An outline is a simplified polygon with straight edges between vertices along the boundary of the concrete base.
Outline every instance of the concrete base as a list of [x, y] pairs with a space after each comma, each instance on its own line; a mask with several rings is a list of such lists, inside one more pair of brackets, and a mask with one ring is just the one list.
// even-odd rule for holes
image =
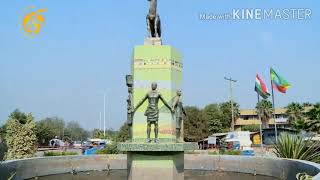
[[128, 180], [184, 180], [184, 152], [179, 152], [128, 152], [127, 161]]
[[160, 38], [146, 38], [144, 42], [144, 45], [162, 45], [162, 39]]

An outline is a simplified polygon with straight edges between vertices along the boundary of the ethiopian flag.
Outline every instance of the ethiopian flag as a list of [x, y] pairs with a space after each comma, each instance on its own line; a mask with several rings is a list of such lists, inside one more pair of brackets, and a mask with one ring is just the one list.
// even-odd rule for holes
[[286, 92], [290, 87], [291, 85], [284, 79], [280, 76], [271, 68], [270, 71], [270, 75], [272, 86], [275, 90], [276, 89], [282, 93], [286, 93]]
[[270, 95], [266, 86], [262, 79], [260, 78], [258, 74], [256, 75], [255, 86], [255, 90], [259, 95], [265, 99], [267, 99]]

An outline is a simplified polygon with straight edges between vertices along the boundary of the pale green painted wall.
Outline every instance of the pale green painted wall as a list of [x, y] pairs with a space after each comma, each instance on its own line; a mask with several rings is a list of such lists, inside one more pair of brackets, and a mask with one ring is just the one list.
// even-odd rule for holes
[[[136, 105], [145, 95], [151, 88], [151, 82], [158, 82], [158, 89], [166, 101], [171, 105], [177, 89], [181, 89], [182, 83], [182, 56], [173, 47], [165, 45], [166, 46], [135, 46], [133, 53], [132, 68], [134, 80], [134, 104]], [[173, 116], [166, 107], [163, 107], [163, 102], [158, 105], [160, 110], [159, 119], [159, 136], [160, 142], [175, 142], [175, 122]], [[147, 106], [147, 100], [135, 114], [133, 124], [133, 141], [138, 142], [145, 141], [146, 137], [146, 117], [144, 116], [144, 112]], [[153, 139], [154, 135], [152, 130], [151, 136]]]

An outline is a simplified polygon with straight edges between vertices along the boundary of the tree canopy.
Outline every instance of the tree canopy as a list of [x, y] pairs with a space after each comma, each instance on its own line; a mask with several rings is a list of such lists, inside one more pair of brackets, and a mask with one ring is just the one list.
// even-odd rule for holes
[[269, 123], [268, 123], [270, 118], [272, 117], [273, 111], [272, 103], [269, 101], [264, 99], [262, 100], [258, 103], [257, 103], [256, 107], [256, 111], [259, 116], [260, 116], [262, 123], [262, 128], [267, 128], [269, 127]]

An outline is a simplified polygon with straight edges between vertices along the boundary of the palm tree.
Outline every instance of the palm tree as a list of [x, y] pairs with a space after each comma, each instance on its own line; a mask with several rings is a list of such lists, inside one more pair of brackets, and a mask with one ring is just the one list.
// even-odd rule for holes
[[306, 102], [301, 105], [304, 107], [309, 107], [313, 106], [313, 104], [309, 102]]
[[300, 132], [301, 130], [305, 130], [309, 129], [307, 127], [307, 123], [305, 119], [298, 119], [292, 122], [292, 127], [296, 130]]
[[303, 115], [304, 107], [298, 103], [292, 102], [294, 103], [292, 103], [287, 106], [287, 110], [286, 113], [288, 116], [288, 120], [290, 124], [294, 124], [292, 123], [298, 120], [302, 120], [304, 118]]
[[263, 100], [258, 103], [257, 103], [256, 107], [256, 111], [259, 116], [260, 116], [262, 123], [262, 128], [268, 128], [269, 126], [268, 122], [269, 120], [272, 116], [273, 112], [272, 103], [270, 101], [266, 100]]
[[315, 104], [311, 110], [306, 113], [307, 118], [308, 118], [307, 122], [307, 126], [308, 130], [315, 132], [316, 132], [320, 133], [320, 103], [316, 103], [318, 104]]

